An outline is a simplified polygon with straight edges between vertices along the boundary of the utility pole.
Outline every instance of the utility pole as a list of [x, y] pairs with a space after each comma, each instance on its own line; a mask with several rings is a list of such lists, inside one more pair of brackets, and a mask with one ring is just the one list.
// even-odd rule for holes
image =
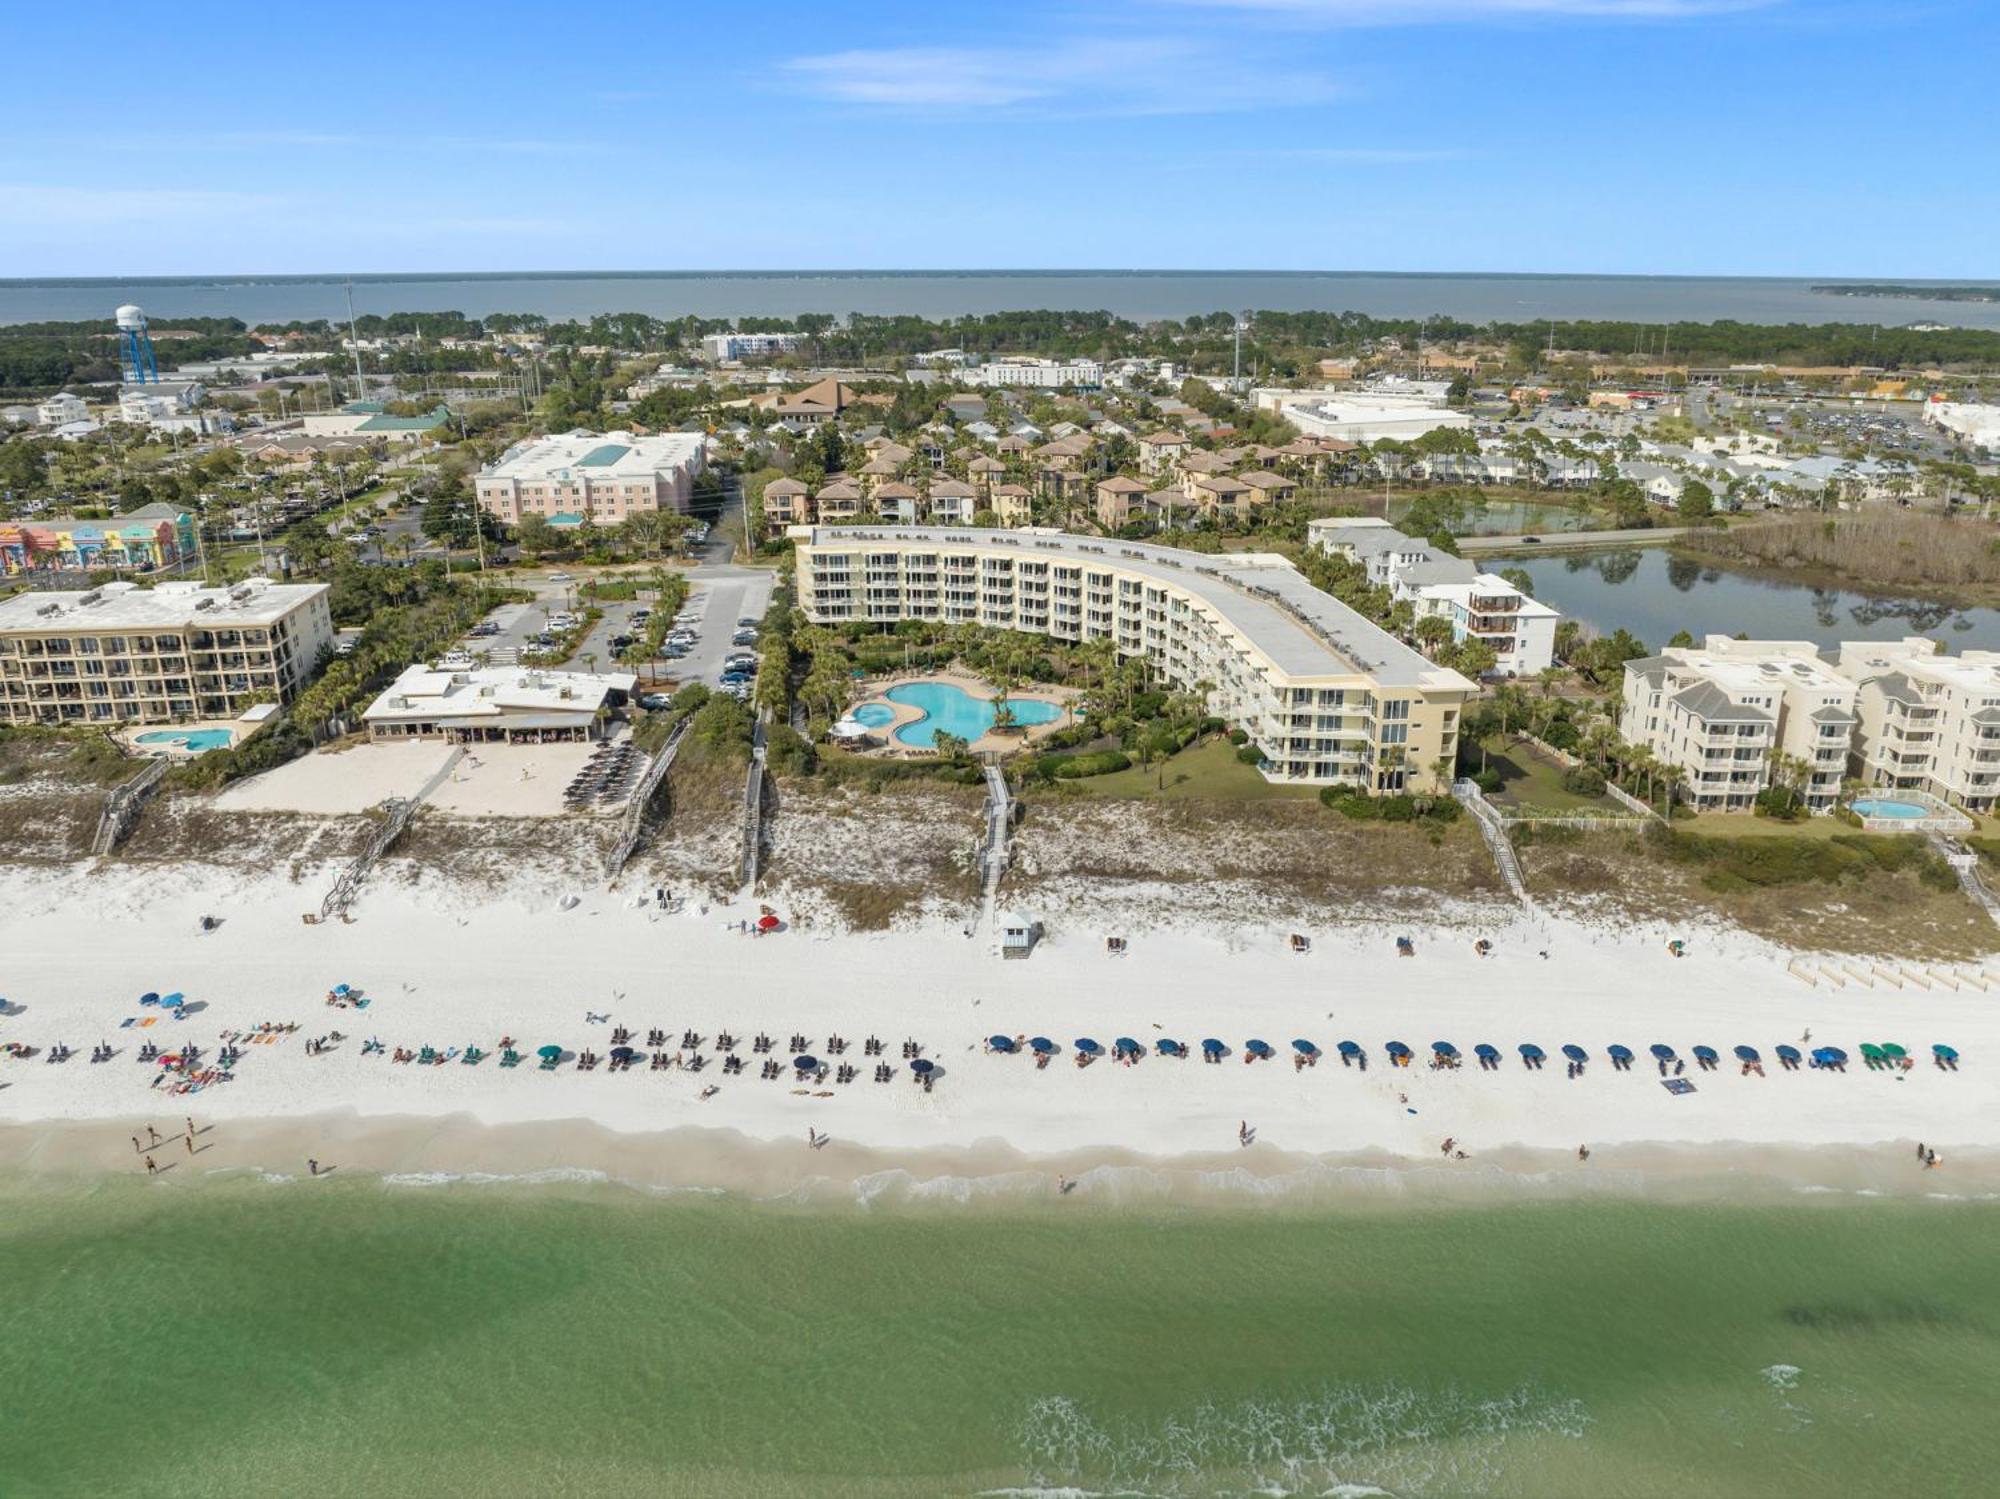
[[357, 384], [357, 399], [365, 398], [367, 391], [363, 371], [352, 297], [352, 286], [350, 280], [345, 288], [350, 330], [350, 337]]

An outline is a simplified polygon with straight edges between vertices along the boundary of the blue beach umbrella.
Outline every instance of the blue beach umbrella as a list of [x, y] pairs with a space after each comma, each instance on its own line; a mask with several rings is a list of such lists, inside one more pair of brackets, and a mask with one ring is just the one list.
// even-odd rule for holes
[[1145, 1050], [1136, 1039], [1129, 1037], [1118, 1037], [1114, 1043], [1114, 1049], [1118, 1055], [1143, 1055]]
[[1568, 1043], [1561, 1046], [1561, 1052], [1567, 1060], [1582, 1063], [1588, 1061], [1588, 1055], [1584, 1048], [1573, 1043]]
[[917, 1059], [911, 1063], [911, 1069], [913, 1073], [919, 1076], [927, 1075], [936, 1070], [936, 1064], [929, 1059]]
[[1439, 1041], [1435, 1040], [1430, 1044], [1434, 1054], [1442, 1055], [1448, 1057], [1454, 1057], [1458, 1055], [1458, 1050], [1454, 1044], [1447, 1041]]
[[997, 1034], [989, 1037], [988, 1044], [993, 1050], [1005, 1053], [1012, 1053], [1018, 1050], [1018, 1044], [1013, 1038]]
[[620, 1046], [612, 1049], [609, 1055], [612, 1060], [623, 1062], [635, 1059], [637, 1055], [636, 1051], [631, 1046]]
[[1204, 1053], [1211, 1056], [1220, 1056], [1226, 1053], [1227, 1048], [1224, 1042], [1215, 1038], [1206, 1038], [1201, 1043], [1201, 1047]]
[[800, 1071], [812, 1071], [817, 1070], [820, 1064], [817, 1058], [807, 1054], [802, 1054], [794, 1057], [793, 1067]]
[[1650, 1054], [1657, 1059], [1664, 1060], [1672, 1060], [1676, 1055], [1673, 1047], [1660, 1043], [1654, 1043], [1649, 1048]]
[[1947, 1061], [1954, 1061], [1958, 1059], [1959, 1054], [1955, 1048], [1947, 1044], [1939, 1043], [1931, 1047], [1934, 1056]]
[[1412, 1055], [1411, 1048], [1406, 1044], [1398, 1040], [1393, 1040], [1387, 1043], [1385, 1049], [1390, 1055], [1400, 1057]]
[[1169, 1038], [1160, 1038], [1155, 1044], [1155, 1050], [1164, 1055], [1179, 1057], [1186, 1055], [1186, 1048], [1177, 1040]]
[[1632, 1060], [1634, 1055], [1631, 1049], [1621, 1044], [1613, 1044], [1607, 1048], [1608, 1053], [1614, 1060], [1627, 1061]]
[[1781, 1060], [1794, 1063], [1802, 1061], [1802, 1055], [1798, 1048], [1788, 1044], [1780, 1044], [1774, 1049]]
[[1073, 1040], [1073, 1046], [1076, 1051], [1088, 1055], [1097, 1055], [1102, 1053], [1103, 1049], [1100, 1044], [1093, 1039], [1086, 1037], [1080, 1037]]
[[1029, 1045], [1032, 1050], [1039, 1055], [1053, 1054], [1057, 1049], [1056, 1043], [1044, 1036], [1037, 1036], [1030, 1039]]
[[1714, 1048], [1706, 1045], [1696, 1045], [1692, 1049], [1695, 1056], [1701, 1061], [1714, 1062], [1719, 1060], [1718, 1054]]
[[1813, 1059], [1823, 1065], [1829, 1065], [1843, 1063], [1847, 1060], [1847, 1055], [1843, 1050], [1833, 1047], [1816, 1048], [1812, 1054]]
[[1531, 1043], [1523, 1043], [1518, 1046], [1519, 1053], [1524, 1059], [1532, 1061], [1541, 1060], [1546, 1056], [1543, 1050], [1539, 1045]]
[[1754, 1063], [1760, 1061], [1760, 1054], [1756, 1049], [1747, 1045], [1736, 1045], [1733, 1049], [1733, 1054], [1738, 1060], [1748, 1063]]
[[1485, 1043], [1479, 1043], [1474, 1047], [1475, 1055], [1483, 1060], [1497, 1060], [1500, 1054], [1495, 1046]]
[[1311, 1056], [1319, 1054], [1318, 1046], [1309, 1040], [1301, 1039], [1294, 1039], [1291, 1044], [1294, 1050], [1301, 1055]]
[[1245, 1042], [1245, 1050], [1256, 1056], [1265, 1057], [1272, 1055], [1272, 1049], [1268, 1043], [1260, 1039], [1252, 1038]]
[[157, 1002], [162, 1008], [171, 1008], [181, 1006], [185, 996], [180, 992], [176, 991], [161, 996]]
[[140, 996], [139, 1003], [144, 1006], [159, 1004], [160, 996], [157, 991], [148, 991]]
[[1355, 1056], [1361, 1054], [1362, 1050], [1359, 1044], [1351, 1040], [1342, 1040], [1337, 1045], [1338, 1052], [1345, 1056]]

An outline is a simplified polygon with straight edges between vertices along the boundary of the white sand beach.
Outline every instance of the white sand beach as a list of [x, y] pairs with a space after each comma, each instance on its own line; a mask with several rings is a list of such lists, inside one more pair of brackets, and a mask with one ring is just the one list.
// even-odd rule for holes
[[[727, 1186], [745, 1144], [773, 1141], [797, 1152], [805, 1172], [1022, 1170], [1052, 1161], [1200, 1157], [1288, 1166], [1309, 1158], [1541, 1169], [1588, 1143], [1601, 1170], [1638, 1148], [1726, 1148], [1732, 1169], [1762, 1152], [1836, 1146], [1909, 1158], [1918, 1139], [1945, 1154], [1944, 1171], [1910, 1173], [1926, 1190], [2000, 1140], [2000, 995], [1973, 990], [1814, 989], [1786, 972], [1786, 953], [1738, 934], [1605, 929], [1533, 916], [1486, 930], [1495, 952], [1481, 959], [1464, 927], [1310, 930], [1311, 952], [1293, 953], [1285, 931], [1191, 926], [1128, 931], [1129, 953], [1107, 957], [1103, 930], [1059, 919], [1033, 958], [1007, 962], [957, 924], [865, 935], [790, 929], [755, 939], [735, 930], [746, 909], [639, 910], [640, 891], [586, 890], [564, 911], [557, 891], [526, 881], [496, 897], [383, 874], [362, 896], [353, 925], [302, 925], [332, 870], [252, 885], [204, 865], [9, 870], [0, 885], [7, 1002], [0, 1040], [77, 1048], [68, 1063], [0, 1058], [0, 1124], [92, 1126], [129, 1161], [131, 1122], [241, 1124], [238, 1140], [285, 1120], [259, 1165], [295, 1171], [323, 1135], [375, 1131], [371, 1161], [438, 1171], [564, 1167], [561, 1123], [603, 1136], [675, 1136], [646, 1179]], [[711, 1038], [705, 1072], [558, 1068], [399, 1064], [361, 1051], [365, 1036], [394, 1047], [492, 1047], [501, 1038], [608, 1053], [612, 1024], [647, 1030], [736, 1033], [747, 1071], [724, 1076]], [[247, 1048], [233, 1082], [167, 1098], [135, 1055], [140, 1042], [215, 1044], [263, 1022], [299, 1024], [297, 1034]], [[838, 1031], [860, 1078], [799, 1097], [795, 1080], [760, 1081], [749, 1038], [808, 1036], [817, 1055]], [[1073, 1066], [1074, 1038], [1184, 1041], [1197, 1057]], [[1845, 1074], [1779, 1070], [1773, 1047], [1808, 1036], [1853, 1058]], [[982, 1046], [991, 1034], [1051, 1036], [1062, 1050], [1048, 1068]], [[122, 1029], [147, 990], [185, 992], [189, 1016]], [[1670, 1094], [1646, 1051], [1656, 1041], [1676, 1047], [1695, 1091]], [[1900, 1042], [1918, 1061], [1907, 1073], [1866, 1070], [1860, 1042]], [[911, 1037], [941, 1069], [932, 1092], [914, 1086], [899, 1052]], [[366, 992], [366, 1010], [331, 1010], [324, 995], [338, 981]], [[1447, 1072], [1425, 1066], [1433, 1040], [1456, 1043], [1467, 1063]], [[881, 1037], [896, 1080], [878, 1085], [861, 1041]], [[1729, 1053], [1740, 1042], [1762, 1051], [1766, 1076], [1741, 1076]], [[1583, 1078], [1568, 1079], [1559, 1047], [1574, 1041], [1594, 1058]], [[1370, 1053], [1366, 1071], [1341, 1066], [1334, 1046], [1351, 1037]], [[1549, 1064], [1531, 1073], [1515, 1054], [1521, 1041], [1545, 1047]], [[1323, 1048], [1317, 1067], [1293, 1068], [1295, 1036]], [[1965, 1054], [1959, 1073], [1931, 1065], [1938, 1040]], [[1698, 1071], [1690, 1048], [1703, 1042], [1723, 1053], [1720, 1070]], [[1625, 1074], [1603, 1060], [1615, 1041], [1639, 1053]], [[1504, 1053], [1497, 1073], [1472, 1063], [1480, 1041]], [[1268, 1040], [1277, 1059], [1247, 1065], [1242, 1045]], [[1418, 1054], [1407, 1070], [1386, 1065], [1392, 1039]], [[317, 1056], [304, 1043], [337, 1029], [349, 1039]], [[1210, 1035], [1231, 1048], [1219, 1066], [1197, 1056]], [[827, 1151], [807, 1152], [808, 1128], [830, 1136]], [[119, 1049], [111, 1062], [88, 1062], [100, 1040]], [[1417, 956], [1398, 958], [1394, 937], [1413, 936]], [[1686, 958], [1666, 951], [1670, 934], [1689, 940]], [[1443, 1160], [1447, 1136], [1470, 1160]], [[17, 1140], [0, 1158], [30, 1159]]]

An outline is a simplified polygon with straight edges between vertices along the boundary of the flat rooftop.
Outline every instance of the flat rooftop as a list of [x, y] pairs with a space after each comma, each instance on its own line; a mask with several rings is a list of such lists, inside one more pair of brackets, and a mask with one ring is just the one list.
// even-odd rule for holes
[[699, 468], [707, 441], [701, 434], [672, 433], [641, 437], [625, 431], [595, 433], [580, 430], [527, 441], [508, 450], [497, 462], [481, 471], [480, 477], [516, 479], [565, 478], [569, 470], [583, 469], [591, 479], [648, 478], [662, 472], [693, 465]]
[[328, 584], [275, 584], [260, 579], [227, 588], [212, 588], [189, 582], [167, 582], [143, 589], [127, 582], [113, 582], [88, 591], [29, 591], [0, 602], [0, 631], [59, 633], [79, 629], [85, 630], [246, 626], [275, 623], [314, 598], [329, 593]]
[[982, 549], [1023, 559], [1122, 569], [1144, 575], [1203, 600], [1280, 670], [1292, 678], [1369, 676], [1382, 685], [1473, 692], [1476, 686], [1461, 675], [1436, 664], [1312, 584], [1285, 557], [1263, 553], [1212, 555], [1146, 544], [1032, 529], [1002, 530], [955, 527], [838, 527], [808, 527], [812, 546], [834, 551], [882, 544]]
[[550, 725], [568, 721], [571, 716], [593, 716], [612, 690], [631, 692], [637, 680], [633, 674], [618, 672], [600, 674], [517, 668], [478, 668], [458, 670], [416, 663], [406, 669], [361, 715], [367, 722], [423, 721], [441, 718], [464, 720], [506, 720], [514, 726], [531, 727], [544, 719]]

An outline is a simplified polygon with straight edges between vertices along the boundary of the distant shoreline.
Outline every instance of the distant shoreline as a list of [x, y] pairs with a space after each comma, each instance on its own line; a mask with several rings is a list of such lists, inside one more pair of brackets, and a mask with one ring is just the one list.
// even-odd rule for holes
[[1814, 294], [1867, 298], [1887, 298], [1975, 303], [2000, 303], [2000, 286], [1933, 286], [1903, 283], [1878, 284], [1816, 284], [1809, 288]]

